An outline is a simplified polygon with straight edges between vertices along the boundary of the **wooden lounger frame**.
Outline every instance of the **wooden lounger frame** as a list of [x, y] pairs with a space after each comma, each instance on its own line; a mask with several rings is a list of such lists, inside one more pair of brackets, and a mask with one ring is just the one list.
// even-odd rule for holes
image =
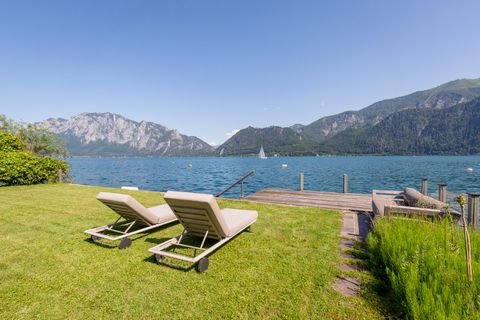
[[[148, 251], [154, 254], [157, 261], [161, 260], [165, 257], [167, 257], [184, 261], [195, 264], [231, 240], [237, 235], [246, 230], [250, 230], [252, 224], [256, 222], [256, 220], [250, 223], [236, 233], [230, 237], [225, 237], [219, 240], [213, 245], [208, 248], [203, 247], [205, 243], [208, 236], [209, 231], [207, 230], [204, 235], [202, 239], [200, 247], [183, 244], [180, 242], [187, 237], [190, 236], [199, 237], [195, 234], [191, 234], [185, 229], [180, 235], [164, 242], [156, 246], [149, 249]], [[196, 250], [204, 251], [203, 252], [193, 257], [188, 256], [167, 251], [169, 249], [173, 247], [180, 247], [194, 249], [196, 254]]]
[[[136, 234], [145, 232], [162, 226], [178, 220], [176, 218], [159, 224], [148, 224], [143, 228], [139, 229], [129, 232], [132, 227], [136, 224], [144, 224], [145, 226], [145, 221], [143, 219], [127, 220], [121, 218], [120, 216], [114, 223], [106, 225], [93, 228], [85, 231], [85, 233], [91, 236], [108, 240], [113, 241], [123, 240], [122, 239]], [[118, 236], [114, 236], [108, 235], [104, 233], [106, 231], [111, 232], [119, 234]], [[116, 229], [116, 228], [128, 225], [125, 230]]]

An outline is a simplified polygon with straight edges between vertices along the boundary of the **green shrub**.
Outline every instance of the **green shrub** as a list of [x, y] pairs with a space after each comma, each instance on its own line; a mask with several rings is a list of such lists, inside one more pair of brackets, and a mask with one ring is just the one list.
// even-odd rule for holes
[[395, 295], [405, 312], [407, 318], [412, 319], [480, 319], [480, 234], [476, 232], [471, 232], [472, 257], [474, 281], [470, 283], [466, 275], [465, 252], [462, 230], [446, 220], [434, 223], [416, 220], [385, 219], [377, 222], [374, 230], [367, 239], [372, 266], [382, 275], [388, 278]]
[[65, 174], [68, 170], [68, 164], [64, 161], [56, 160], [46, 157], [39, 157], [31, 153], [20, 151], [8, 151], [6, 152], [0, 152], [0, 186], [21, 185], [26, 185], [44, 183], [55, 183], [59, 178], [59, 173], [60, 169]]
[[69, 167], [65, 161], [54, 159], [64, 159], [66, 155], [65, 148], [56, 135], [43, 129], [38, 128], [33, 125], [26, 125], [20, 124], [8, 119], [4, 116], [0, 115], [0, 186], [21, 185], [55, 182], [59, 180], [61, 174], [63, 178], [68, 178]]
[[25, 145], [18, 137], [13, 134], [10, 133], [3, 130], [0, 130], [0, 152], [20, 151], [25, 149]]

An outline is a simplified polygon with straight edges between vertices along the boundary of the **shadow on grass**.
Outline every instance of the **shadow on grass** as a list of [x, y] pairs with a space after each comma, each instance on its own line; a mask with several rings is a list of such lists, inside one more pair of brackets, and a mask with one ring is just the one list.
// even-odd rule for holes
[[178, 261], [170, 258], [164, 258], [163, 260], [159, 261], [156, 260], [154, 255], [152, 253], [152, 255], [148, 257], [143, 260], [144, 262], [153, 263], [159, 265], [159, 267], [167, 267], [180, 271], [184, 272], [188, 272], [192, 270], [195, 266], [194, 264], [188, 264], [185, 262], [181, 262], [183, 261], [175, 262]]
[[[197, 264], [191, 264], [191, 263], [168, 257], [165, 257], [158, 262], [154, 255], [153, 255], [143, 260], [143, 261], [156, 263], [186, 272], [190, 271]], [[167, 249], [167, 252], [173, 252], [193, 258], [205, 250], [173, 246]], [[199, 247], [203, 241], [202, 237], [196, 236], [187, 236], [189, 235], [183, 237], [181, 243], [188, 246]], [[249, 233], [252, 231], [243, 230], [234, 236], [226, 243], [212, 251], [206, 256], [208, 258], [220, 249], [227, 247], [229, 243], [240, 235], [245, 232]], [[173, 238], [149, 238], [144, 241], [157, 245]], [[220, 240], [207, 238], [204, 243], [203, 247], [206, 251]]]
[[111, 249], [118, 248], [118, 245], [116, 240], [115, 242], [106, 240], [106, 241], [101, 240], [93, 241], [90, 237], [85, 239], [84, 238], [84, 242], [90, 243], [106, 249]]
[[398, 299], [395, 297], [389, 283], [382, 279], [375, 277], [373, 280], [362, 282], [362, 289], [360, 295], [366, 300], [374, 307], [380, 310], [385, 319], [404, 319], [404, 314], [400, 304], [399, 306]]
[[[108, 249], [112, 249], [117, 248], [120, 243], [121, 239], [117, 240], [111, 240], [100, 238], [99, 240], [93, 241], [91, 237], [87, 237], [84, 241], [95, 244], [101, 247]], [[147, 236], [154, 232], [164, 230], [178, 223], [178, 221], [174, 221], [169, 223], [142, 233], [135, 234], [127, 238], [131, 238], [132, 243]], [[105, 231], [104, 234], [111, 236], [117, 236], [120, 234], [113, 232], [109, 231]], [[144, 227], [145, 226], [136, 226], [131, 229], [131, 233]], [[171, 238], [161, 238], [165, 241]], [[155, 243], [148, 239], [145, 241]], [[118, 229], [121, 230], [123, 229]]]
[[394, 294], [384, 270], [378, 270], [369, 259], [370, 257], [365, 243], [357, 243], [353, 248], [346, 250], [350, 256], [356, 257], [347, 263], [360, 269], [359, 271], [354, 271], [355, 274], [360, 274], [362, 281], [360, 293], [360, 296], [372, 306], [378, 310], [380, 310], [385, 319], [404, 319], [404, 314], [402, 308]]

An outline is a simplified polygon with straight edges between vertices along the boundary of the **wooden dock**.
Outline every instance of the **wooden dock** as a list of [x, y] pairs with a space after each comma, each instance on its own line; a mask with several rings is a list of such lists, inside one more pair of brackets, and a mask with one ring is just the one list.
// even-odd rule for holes
[[371, 195], [369, 194], [339, 193], [329, 192], [302, 191], [271, 189], [265, 189], [244, 198], [246, 200], [255, 202], [290, 205], [322, 208], [353, 211], [364, 212], [372, 212]]

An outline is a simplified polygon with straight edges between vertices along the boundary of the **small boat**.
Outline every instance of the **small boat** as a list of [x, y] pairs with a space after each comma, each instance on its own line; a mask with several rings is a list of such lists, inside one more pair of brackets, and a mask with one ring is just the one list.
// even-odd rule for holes
[[284, 168], [288, 168], [288, 165], [286, 164], [282, 164], [281, 167]]
[[260, 159], [268, 159], [268, 157], [266, 157], [264, 150], [263, 145], [262, 145], [260, 150], [258, 156]]
[[468, 168], [467, 169], [468, 172], [473, 172], [473, 168], [470, 167]]

